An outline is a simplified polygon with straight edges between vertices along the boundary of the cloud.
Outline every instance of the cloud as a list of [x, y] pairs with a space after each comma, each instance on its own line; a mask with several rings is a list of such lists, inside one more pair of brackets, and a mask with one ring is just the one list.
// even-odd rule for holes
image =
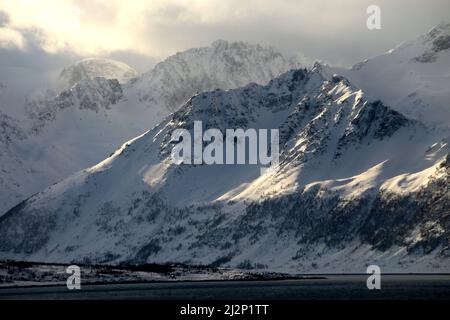
[[170, 54], [192, 47], [208, 45], [217, 38], [272, 44], [287, 52], [303, 51], [308, 55], [338, 63], [350, 64], [362, 59], [385, 51], [398, 43], [425, 31], [445, 18], [450, 10], [450, 2], [446, 0], [411, 0], [407, 2], [400, 0], [376, 0], [377, 4], [382, 8], [382, 31], [369, 32], [365, 27], [367, 6], [375, 3], [371, 0], [302, 0], [247, 0], [127, 0], [3, 0], [0, 5], [0, 9], [6, 19], [0, 15], [0, 39], [4, 46], [15, 46], [25, 50], [24, 33], [33, 33], [43, 50], [50, 53], [69, 51], [81, 56], [106, 56], [119, 52], [124, 56], [148, 57], [151, 61], [161, 59]]
[[[7, 86], [9, 91], [14, 92], [15, 96], [22, 96], [29, 95], [49, 87], [53, 87], [58, 75], [62, 68], [75, 61], [82, 58], [71, 51], [60, 51], [53, 53], [46, 52], [42, 47], [40, 38], [36, 36], [36, 32], [24, 32], [20, 35], [23, 43], [26, 43], [26, 47], [8, 46], [0, 46], [0, 83]], [[0, 104], [5, 103], [3, 95]]]
[[0, 28], [0, 47], [3, 48], [19, 48], [23, 49], [25, 47], [25, 43], [23, 38], [21, 34], [18, 31], [7, 28]]
[[3, 11], [0, 11], [0, 27], [4, 27], [9, 21], [9, 17], [7, 13]]
[[0, 10], [0, 48], [24, 48], [25, 44], [21, 33], [15, 30], [8, 28], [7, 25], [9, 21], [9, 15], [5, 12]]

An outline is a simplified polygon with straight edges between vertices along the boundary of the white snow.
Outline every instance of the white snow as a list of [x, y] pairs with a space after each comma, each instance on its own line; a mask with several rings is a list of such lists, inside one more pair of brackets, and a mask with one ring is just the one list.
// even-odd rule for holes
[[[210, 47], [196, 48], [178, 53], [157, 64], [154, 68], [131, 81], [137, 75], [135, 70], [120, 62], [108, 59], [92, 58], [81, 60], [63, 70], [60, 77], [60, 84], [69, 90], [55, 98], [54, 92], [42, 93], [29, 99], [27, 106], [21, 90], [13, 90], [6, 83], [0, 87], [0, 111], [18, 118], [18, 126], [27, 134], [24, 140], [14, 139], [8, 148], [0, 143], [0, 215], [29, 196], [81, 169], [94, 165], [104, 159], [122, 144], [150, 129], [185, 102], [195, 93], [216, 88], [229, 89], [255, 82], [263, 84], [279, 74], [301, 64], [295, 59], [288, 59], [273, 48], [241, 42], [216, 41]], [[123, 97], [112, 103], [110, 99], [119, 94], [118, 89], [95, 77], [120, 80]], [[35, 115], [31, 120], [29, 113]]]
[[[174, 114], [149, 131], [126, 143], [107, 159], [43, 191], [30, 199], [21, 213], [29, 216], [42, 215], [48, 219], [55, 219], [55, 227], [46, 223], [48, 241], [38, 250], [30, 254], [3, 252], [2, 258], [55, 262], [85, 258], [97, 261], [110, 252], [114, 263], [133, 259], [144, 246], [156, 251], [147, 261], [162, 263], [169, 261], [208, 264], [229, 252], [221, 247], [228, 235], [210, 235], [204, 228], [217, 218], [216, 232], [231, 226], [243, 217], [249, 204], [306, 190], [319, 186], [323, 190], [316, 195], [325, 202], [328, 196], [335, 195], [350, 199], [382, 190], [397, 193], [413, 192], [426, 184], [428, 178], [439, 173], [438, 167], [449, 150], [445, 143], [446, 131], [428, 129], [418, 122], [408, 121], [397, 114], [385, 114], [381, 105], [372, 110], [381, 117], [399, 117], [398, 121], [407, 121], [390, 136], [377, 137], [373, 127], [378, 123], [376, 118], [367, 121], [366, 109], [371, 107], [362, 91], [335, 77], [328, 80], [318, 67], [310, 72], [289, 71], [265, 86], [252, 85], [234, 90], [206, 92], [193, 97], [180, 112]], [[218, 128], [237, 126], [241, 116], [249, 121], [248, 127], [259, 128], [267, 126], [282, 127], [287, 124], [297, 125], [282, 151], [280, 166], [262, 176], [258, 165], [217, 165], [179, 166], [172, 164], [168, 154], [162, 155], [167, 143], [166, 136], [174, 129], [199, 119]], [[448, 261], [440, 260], [433, 254], [416, 258], [416, 265], [409, 262], [411, 258], [404, 249], [396, 247], [380, 252], [358, 242], [342, 248], [327, 248], [319, 243], [304, 257], [292, 260], [300, 248], [291, 231], [279, 233], [270, 228], [255, 240], [244, 236], [239, 242], [239, 254], [228, 263], [235, 265], [250, 260], [269, 266], [272, 271], [307, 272], [352, 271], [368, 262], [378, 263], [389, 270], [448, 270]], [[342, 139], [350, 132], [364, 132], [340, 147], [340, 157], [334, 157]], [[195, 247], [198, 240], [208, 235], [212, 242], [217, 236], [218, 245]], [[257, 219], [253, 223], [270, 224], [270, 219]], [[157, 245], [148, 242], [159, 238], [164, 239]], [[293, 98], [285, 103], [280, 98], [289, 95]], [[7, 233], [13, 233], [22, 226], [11, 227]], [[267, 103], [275, 96], [277, 104]], [[210, 113], [211, 109], [227, 113]], [[389, 118], [381, 118], [383, 126]], [[304, 107], [309, 100], [309, 108]]]
[[[412, 118], [418, 119], [430, 125], [450, 126], [450, 48], [439, 50], [435, 48], [434, 41], [439, 38], [448, 40], [450, 36], [450, 23], [442, 23], [423, 35], [414, 40], [406, 42], [382, 55], [364, 61], [356, 65], [351, 69], [328, 67], [328, 72], [337, 73], [346, 77], [356, 86], [364, 90], [371, 99], [379, 99], [393, 108]], [[420, 60], [428, 55], [430, 59]]]
[[138, 72], [133, 68], [122, 62], [110, 59], [100, 58], [87, 58], [76, 62], [62, 70], [59, 76], [58, 85], [59, 90], [62, 91], [69, 89], [81, 80], [92, 80], [97, 77], [102, 77], [108, 79], [117, 79], [119, 83], [123, 84], [138, 76]]

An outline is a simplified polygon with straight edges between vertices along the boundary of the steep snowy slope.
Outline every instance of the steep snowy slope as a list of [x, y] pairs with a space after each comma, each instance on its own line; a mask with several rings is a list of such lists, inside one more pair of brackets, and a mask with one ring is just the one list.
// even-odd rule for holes
[[22, 163], [20, 159], [16, 158], [13, 151], [11, 148], [12, 143], [25, 139], [25, 134], [21, 128], [18, 120], [0, 111], [0, 173], [0, 184], [1, 188], [0, 199], [0, 203], [4, 204], [4, 208], [8, 208], [19, 202], [22, 198], [15, 198], [17, 191], [21, 187], [17, 185], [17, 180], [14, 175], [22, 172], [17, 173], [10, 169], [21, 167]]
[[404, 43], [383, 55], [365, 61], [356, 65], [351, 69], [331, 68], [331, 73], [337, 73], [346, 76], [352, 83], [361, 88], [374, 99], [379, 99], [391, 105], [404, 114], [413, 118], [418, 119], [430, 125], [442, 125], [450, 127], [450, 23], [442, 23], [415, 40]]
[[102, 58], [88, 58], [79, 61], [63, 69], [59, 75], [58, 84], [60, 90], [63, 91], [69, 89], [81, 80], [91, 80], [97, 77], [102, 77], [108, 79], [117, 79], [121, 84], [125, 83], [138, 76], [138, 72], [129, 66], [122, 62], [114, 60]]
[[[122, 90], [117, 80], [107, 80], [103, 78], [98, 78], [94, 80], [83, 80], [71, 89], [62, 93], [52, 100], [39, 101], [35, 99], [28, 107], [29, 121], [20, 121], [4, 114], [1, 118], [2, 126], [5, 135], [1, 145], [2, 152], [0, 156], [2, 169], [0, 177], [0, 214], [42, 188], [60, 180], [65, 176], [80, 170], [80, 166], [97, 162], [102, 157], [106, 157], [116, 146], [114, 139], [121, 141], [128, 139], [129, 130], [120, 130], [122, 122], [119, 122], [121, 110], [110, 110], [110, 105], [117, 102], [123, 95]], [[129, 124], [125, 116], [123, 125]], [[114, 126], [118, 129], [113, 130]]]
[[[142, 133], [155, 125], [194, 94], [212, 88], [229, 88], [253, 82], [265, 83], [274, 76], [298, 65], [295, 59], [289, 60], [271, 48], [239, 42], [235, 43], [220, 41], [209, 47], [188, 50], [170, 57], [136, 80], [123, 84], [119, 83], [134, 76], [133, 72], [120, 63], [103, 59], [86, 59], [67, 68], [61, 73], [61, 81], [69, 88], [56, 96], [47, 94], [30, 100], [26, 105], [26, 117], [14, 125], [20, 127], [24, 134], [22, 138], [11, 142], [8, 153], [0, 155], [4, 169], [0, 174], [0, 215], [22, 200], [31, 195], [79, 170], [97, 163], [106, 157], [124, 142]], [[17, 106], [9, 100], [4, 112], [16, 109], [23, 109], [22, 98]]]
[[[338, 76], [327, 77], [317, 64], [312, 71], [300, 70], [290, 71], [262, 86], [255, 84], [228, 91], [218, 90], [195, 95], [183, 107], [150, 131], [126, 143], [109, 158], [50, 187], [23, 202], [0, 218], [0, 257], [58, 262], [79, 261], [91, 263], [150, 262], [177, 262], [253, 267], [305, 272], [338, 271], [364, 272], [367, 263], [379, 264], [387, 271], [449, 271], [450, 200], [448, 193], [450, 163], [447, 132], [428, 129], [419, 122], [408, 119], [379, 102], [368, 103], [363, 92], [352, 87], [347, 80]], [[280, 128], [280, 163], [278, 167], [261, 175], [259, 165], [174, 165], [171, 160], [171, 133], [179, 127], [193, 131], [193, 121], [203, 120], [204, 128], [268, 128]]]

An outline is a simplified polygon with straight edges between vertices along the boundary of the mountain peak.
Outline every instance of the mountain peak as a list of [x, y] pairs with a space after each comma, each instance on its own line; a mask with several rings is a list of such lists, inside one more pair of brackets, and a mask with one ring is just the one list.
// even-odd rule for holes
[[431, 32], [428, 32], [426, 36], [426, 40], [431, 43], [433, 51], [437, 53], [441, 51], [450, 49], [450, 23], [441, 23], [430, 31]]
[[108, 79], [101, 77], [95, 77], [92, 79], [83, 79], [75, 83], [72, 87], [61, 92], [55, 97], [49, 98], [45, 98], [41, 100], [33, 100], [28, 103], [27, 110], [30, 117], [35, 121], [32, 130], [36, 133], [43, 129], [47, 122], [54, 120], [58, 112], [72, 107], [76, 107], [80, 109], [88, 109], [97, 112], [101, 110], [109, 109], [111, 105], [117, 103], [123, 96], [123, 90], [117, 79]]
[[125, 83], [138, 75], [137, 71], [123, 62], [104, 58], [86, 58], [76, 62], [62, 70], [59, 76], [59, 86], [61, 91], [65, 90], [70, 88], [78, 82], [85, 79], [92, 80], [97, 77], [102, 77], [108, 79], [117, 79], [121, 83]]
[[430, 31], [425, 34], [426, 38], [432, 40], [440, 36], [449, 35], [450, 35], [450, 22], [441, 22], [430, 30]]
[[429, 32], [404, 43], [386, 53], [363, 61], [354, 65], [351, 69], [326, 67], [330, 73], [344, 74], [353, 84], [362, 89], [374, 100], [379, 99], [409, 117], [422, 121], [427, 125], [445, 127], [450, 127], [450, 110], [447, 105], [450, 100], [450, 91], [445, 89], [450, 86], [448, 71], [450, 63], [450, 23], [446, 22], [433, 27]]
[[229, 42], [226, 40], [220, 39], [218, 39], [214, 41], [211, 44], [211, 46], [216, 48], [225, 47], [229, 45]]
[[[300, 66], [302, 62], [295, 59], [290, 59], [270, 46], [263, 46], [239, 41], [233, 42], [219, 39], [213, 42], [210, 46], [190, 49], [176, 54], [167, 58], [141, 77], [136, 84], [141, 100], [150, 103], [158, 103], [167, 105], [170, 111], [175, 111], [196, 92], [209, 91], [218, 88], [226, 90], [241, 87], [253, 82], [260, 84], [265, 84], [277, 76], [289, 70]], [[161, 84], [167, 84], [162, 90]]]

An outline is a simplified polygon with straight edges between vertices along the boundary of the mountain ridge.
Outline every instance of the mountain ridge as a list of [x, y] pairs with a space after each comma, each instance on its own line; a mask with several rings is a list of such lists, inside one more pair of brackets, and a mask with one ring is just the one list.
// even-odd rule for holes
[[[445, 190], [438, 189], [448, 181], [448, 146], [443, 132], [437, 132], [386, 107], [380, 102], [367, 102], [362, 91], [352, 87], [346, 79], [338, 76], [328, 77], [317, 64], [311, 71], [301, 70], [289, 71], [263, 86], [254, 84], [228, 91], [216, 90], [195, 95], [184, 106], [151, 130], [125, 144], [110, 157], [92, 167], [82, 171], [30, 198], [0, 219], [0, 257], [50, 261], [67, 261], [114, 264], [119, 263], [176, 262], [230, 266], [247, 264], [292, 272], [361, 271], [369, 260], [389, 270], [448, 271], [448, 217], [444, 214], [450, 202]], [[202, 120], [205, 127], [224, 128], [237, 126], [242, 128], [275, 126], [282, 129], [281, 164], [274, 170], [261, 175], [258, 166], [187, 165], [178, 167], [170, 162], [170, 132], [181, 127], [192, 130], [192, 120]], [[435, 194], [434, 202], [427, 215], [423, 210]], [[305, 120], [299, 127], [292, 127], [300, 118]], [[37, 230], [30, 235], [26, 230]]]
[[364, 90], [373, 99], [381, 100], [411, 118], [417, 119], [431, 126], [450, 127], [450, 114], [448, 104], [450, 97], [448, 89], [450, 85], [450, 75], [448, 65], [450, 65], [450, 22], [443, 22], [417, 38], [403, 43], [384, 54], [368, 59], [356, 64], [350, 69], [327, 66], [326, 68], [330, 74], [336, 73], [344, 76], [355, 85]]
[[[0, 171], [0, 214], [27, 197], [79, 170], [99, 162], [124, 142], [138, 135], [152, 127], [175, 110], [195, 93], [223, 86], [227, 88], [243, 85], [249, 82], [264, 82], [277, 74], [288, 70], [294, 62], [290, 62], [273, 48], [241, 42], [233, 42], [219, 41], [213, 46], [191, 49], [168, 58], [140, 77], [127, 81], [110, 79], [95, 76], [102, 75], [108, 77], [115, 73], [114, 69], [99, 70], [99, 64], [82, 66], [87, 74], [56, 95], [52, 92], [28, 100], [25, 106], [16, 106], [24, 109], [24, 118], [17, 122], [11, 116], [8, 121], [23, 132], [24, 139], [14, 139], [9, 143], [15, 145], [5, 154], [0, 154], [3, 171]], [[95, 62], [99, 60], [88, 59], [81, 62]], [[194, 72], [201, 65], [201, 73]], [[119, 68], [120, 73], [128, 68]], [[75, 62], [74, 67], [79, 69]]]

